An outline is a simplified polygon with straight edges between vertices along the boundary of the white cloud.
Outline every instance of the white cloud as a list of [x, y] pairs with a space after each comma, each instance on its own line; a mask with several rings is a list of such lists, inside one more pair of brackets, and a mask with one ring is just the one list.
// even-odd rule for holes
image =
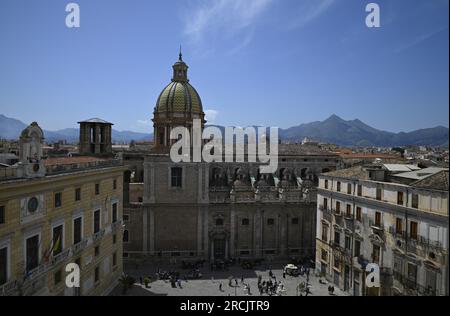
[[206, 118], [205, 118], [208, 122], [209, 123], [214, 123], [216, 120], [219, 114], [219, 112], [215, 110], [209, 109], [204, 111], [205, 113]]
[[208, 0], [204, 1], [196, 2], [195, 6], [188, 8], [183, 14], [185, 18], [184, 25], [184, 33], [192, 42], [198, 45], [211, 39], [224, 38], [230, 38], [231, 36], [242, 35], [246, 38], [246, 43], [250, 42], [249, 36], [252, 34], [251, 29], [264, 12], [274, 0]]

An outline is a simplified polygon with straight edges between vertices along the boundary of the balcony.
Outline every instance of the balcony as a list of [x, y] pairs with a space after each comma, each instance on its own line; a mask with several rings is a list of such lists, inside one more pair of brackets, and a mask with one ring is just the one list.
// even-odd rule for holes
[[101, 230], [94, 234], [92, 238], [93, 238], [93, 243], [96, 243], [102, 239], [105, 233], [105, 229], [101, 229]]
[[6, 296], [13, 295], [13, 294], [16, 290], [18, 288], [18, 284], [17, 280], [13, 280], [0, 286], [0, 296]]
[[330, 224], [332, 221], [332, 216], [330, 211], [328, 210], [324, 210], [323, 213], [323, 219], [329, 222]]
[[52, 265], [54, 266], [59, 264], [60, 263], [64, 261], [69, 257], [71, 248], [67, 248], [69, 249], [64, 250], [60, 253], [53, 257], [52, 261]]
[[72, 252], [74, 255], [79, 253], [85, 249], [88, 243], [88, 239], [84, 239], [84, 240], [72, 246]]
[[112, 232], [116, 232], [121, 229], [123, 225], [123, 221], [121, 220], [116, 221], [114, 224], [113, 222], [111, 226], [112, 228]]
[[378, 223], [374, 221], [370, 220], [369, 222], [369, 226], [375, 231], [382, 232], [384, 231], [384, 227], [383, 223], [379, 222]]
[[345, 217], [345, 228], [351, 231], [355, 230], [354, 229], [354, 222], [353, 218], [349, 218]]

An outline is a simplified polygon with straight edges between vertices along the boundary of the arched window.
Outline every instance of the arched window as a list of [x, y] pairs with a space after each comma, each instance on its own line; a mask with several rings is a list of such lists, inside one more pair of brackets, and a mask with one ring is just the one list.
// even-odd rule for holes
[[129, 232], [128, 230], [124, 230], [123, 237], [123, 242], [129, 242]]

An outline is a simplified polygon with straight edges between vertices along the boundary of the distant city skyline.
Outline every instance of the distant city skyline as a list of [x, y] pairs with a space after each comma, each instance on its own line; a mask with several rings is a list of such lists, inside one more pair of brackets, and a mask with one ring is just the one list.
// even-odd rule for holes
[[272, 0], [152, 1], [137, 0], [132, 3], [122, 0], [75, 1], [81, 7], [81, 28], [69, 30], [65, 25], [65, 1], [41, 1], [5, 0], [0, 3], [0, 37], [2, 44], [0, 55], [0, 113], [27, 123], [35, 120], [48, 131], [76, 127], [79, 120], [97, 117], [113, 122], [115, 129], [149, 133], [153, 132], [151, 119], [158, 95], [171, 78], [171, 66], [177, 60], [179, 45], [183, 47], [183, 58], [189, 66], [189, 78], [201, 96], [207, 117], [211, 124], [240, 126], [259, 125], [285, 128], [315, 121], [322, 121], [335, 114], [346, 120], [358, 119], [377, 129], [396, 132], [439, 126], [449, 127], [448, 0], [376, 1], [381, 7], [381, 29], [368, 29], [365, 24], [365, 5], [372, 1], [296, 0], [276, 1]]

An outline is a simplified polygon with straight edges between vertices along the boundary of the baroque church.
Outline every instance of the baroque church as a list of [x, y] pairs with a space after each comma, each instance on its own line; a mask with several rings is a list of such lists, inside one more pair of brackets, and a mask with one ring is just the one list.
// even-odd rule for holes
[[200, 119], [204, 128], [206, 123], [201, 98], [188, 79], [188, 65], [184, 62], [180, 51], [179, 59], [173, 66], [172, 80], [162, 91], [157, 99], [153, 114], [154, 134], [153, 143], [149, 146], [134, 146], [123, 153], [124, 163], [129, 169], [124, 178], [124, 258], [130, 260], [187, 258], [211, 260], [238, 258], [315, 258], [316, 214], [316, 186], [319, 173], [336, 170], [340, 163], [339, 156], [321, 149], [317, 144], [279, 144], [278, 170], [272, 174], [260, 174], [259, 169], [260, 163], [240, 162], [226, 163], [173, 163], [169, 155], [171, 145], [176, 141], [170, 139], [170, 131], [176, 127], [182, 126], [192, 130], [193, 120]]

